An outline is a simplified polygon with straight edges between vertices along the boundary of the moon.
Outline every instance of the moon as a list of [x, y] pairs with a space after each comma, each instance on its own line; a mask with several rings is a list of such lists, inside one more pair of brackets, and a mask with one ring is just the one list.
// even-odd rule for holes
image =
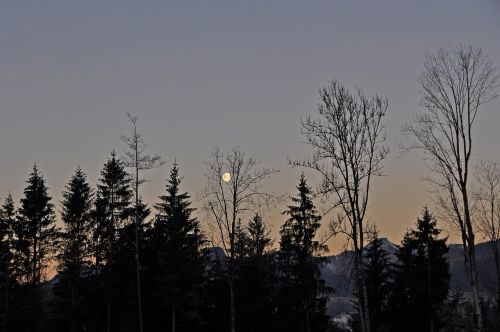
[[229, 182], [231, 179], [231, 174], [226, 172], [226, 174], [225, 172], [222, 176], [222, 180], [225, 182]]

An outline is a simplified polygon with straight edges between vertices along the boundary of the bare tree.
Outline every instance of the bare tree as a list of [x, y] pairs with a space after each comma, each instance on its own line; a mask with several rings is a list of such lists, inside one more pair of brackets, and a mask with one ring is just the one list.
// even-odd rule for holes
[[125, 166], [133, 168], [135, 172], [134, 176], [135, 198], [134, 216], [135, 228], [135, 255], [136, 267], [137, 289], [138, 310], [139, 324], [139, 331], [142, 332], [143, 330], [142, 298], [141, 289], [141, 277], [140, 254], [140, 210], [139, 186], [146, 180], [139, 178], [139, 172], [145, 170], [156, 168], [162, 166], [164, 162], [158, 154], [151, 155], [146, 152], [147, 145], [144, 141], [141, 134], [137, 130], [137, 124], [138, 118], [127, 112], [128, 119], [131, 125], [131, 131], [130, 136], [122, 136], [122, 140], [126, 146], [124, 153], [125, 155], [123, 159]]
[[[500, 229], [500, 168], [498, 164], [491, 161], [482, 162], [478, 168], [477, 175], [477, 189], [474, 196], [476, 202], [474, 212], [477, 229], [490, 243], [496, 270], [497, 282], [497, 303], [500, 304], [500, 268], [499, 251]], [[497, 310], [498, 317], [500, 320], [500, 306], [497, 305]]]
[[255, 214], [257, 208], [270, 202], [274, 197], [262, 190], [262, 182], [278, 171], [258, 167], [259, 161], [253, 157], [249, 157], [237, 147], [226, 153], [215, 147], [211, 153], [209, 161], [205, 163], [208, 169], [206, 174], [207, 184], [202, 194], [202, 198], [204, 202], [204, 208], [208, 214], [211, 224], [215, 227], [219, 243], [222, 247], [228, 259], [228, 281], [230, 292], [230, 332], [236, 332], [235, 285], [235, 260], [236, 256], [235, 245], [239, 223], [245, 217]]
[[421, 90], [420, 104], [426, 110], [417, 116], [413, 122], [403, 126], [403, 132], [413, 137], [415, 142], [409, 147], [424, 150], [427, 163], [433, 175], [429, 179], [438, 191], [438, 203], [448, 220], [456, 225], [460, 231], [465, 254], [465, 264], [472, 291], [475, 322], [478, 331], [483, 331], [483, 324], [477, 280], [475, 253], [475, 237], [470, 208], [471, 203], [469, 179], [473, 137], [472, 131], [476, 117], [481, 106], [495, 98], [496, 83], [498, 78], [495, 67], [482, 49], [466, 45], [461, 45], [451, 50], [440, 49], [434, 54], [427, 54], [424, 63], [424, 70], [418, 78]]
[[388, 107], [388, 99], [378, 96], [366, 96], [359, 88], [353, 92], [349, 90], [339, 81], [333, 80], [320, 90], [320, 102], [318, 106], [316, 118], [307, 117], [302, 123], [303, 131], [307, 142], [314, 150], [312, 157], [303, 161], [291, 161], [292, 165], [303, 166], [316, 170], [322, 175], [321, 191], [329, 196], [333, 195], [334, 201], [333, 209], [337, 209], [339, 215], [331, 222], [330, 227], [333, 233], [341, 232], [347, 234], [352, 243], [355, 254], [354, 260], [361, 327], [363, 332], [370, 332], [370, 319], [368, 307], [367, 291], [363, 273], [363, 248], [365, 244], [365, 236], [368, 230], [365, 222], [372, 176], [381, 175], [383, 161], [389, 152], [388, 148], [383, 145], [385, 141], [383, 120]]

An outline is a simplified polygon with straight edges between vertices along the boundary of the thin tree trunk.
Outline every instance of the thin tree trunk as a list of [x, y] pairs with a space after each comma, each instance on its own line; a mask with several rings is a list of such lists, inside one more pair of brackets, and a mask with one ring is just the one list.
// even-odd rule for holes
[[[466, 236], [463, 242], [467, 246], [463, 248], [467, 255], [467, 259], [465, 262], [465, 266], [468, 271], [470, 285], [472, 293], [474, 316], [477, 332], [482, 332], [484, 328], [483, 325], [483, 321], [481, 309], [480, 296], [478, 288], [477, 269], [476, 265], [474, 232], [470, 215], [468, 195], [466, 187], [466, 180], [463, 180], [460, 186], [464, 211], [464, 224], [462, 227], [462, 236], [464, 239], [464, 232], [466, 232]], [[467, 172], [464, 177], [467, 178]]]
[[111, 299], [112, 295], [111, 282], [111, 278], [113, 266], [113, 253], [115, 241], [116, 232], [115, 223], [116, 222], [115, 215], [115, 189], [113, 183], [110, 188], [111, 206], [112, 236], [112, 240], [111, 245], [109, 249], [109, 255], [108, 259], [106, 263], [109, 267], [109, 269], [107, 272], [107, 289], [108, 293], [107, 304], [107, 332], [111, 332]]
[[[356, 275], [358, 287], [358, 297], [360, 309], [360, 316], [361, 328], [362, 332], [371, 332], [371, 324], [369, 314], [368, 294], [367, 290], [364, 276], [363, 257], [363, 246], [364, 242], [363, 229], [363, 224], [359, 221], [355, 221], [353, 229], [353, 238], [355, 253], [355, 263]], [[352, 219], [357, 220], [356, 214], [354, 214]]]
[[143, 332], [143, 326], [142, 303], [141, 284], [140, 257], [139, 228], [139, 199], [138, 195], [139, 181], [138, 151], [137, 142], [136, 145], [135, 154], [136, 160], [136, 164], [135, 195], [136, 202], [135, 213], [135, 229], [136, 261], [136, 267], [137, 289], [138, 312], [139, 320], [139, 332]]
[[360, 301], [360, 305], [362, 309], [362, 317], [359, 318], [362, 320], [362, 328], [364, 332], [370, 332], [371, 330], [369, 314], [368, 295], [367, 289], [364, 276], [363, 262], [362, 258], [363, 252], [361, 248], [358, 248], [358, 254], [357, 265], [358, 263], [357, 270], [359, 286], [359, 290], [361, 293]]
[[483, 326], [482, 315], [480, 305], [480, 300], [477, 283], [477, 276], [475, 266], [475, 250], [473, 244], [471, 248], [471, 243], [470, 239], [463, 236], [463, 242], [465, 261], [465, 266], [469, 281], [472, 293], [473, 307], [474, 322], [476, 326], [476, 330], [479, 332], [483, 331]]
[[35, 237], [33, 247], [34, 251], [33, 253], [32, 276], [32, 297], [31, 302], [32, 325], [32, 329], [33, 331], [37, 331], [38, 326], [37, 319], [38, 317], [36, 301], [37, 283], [37, 275], [36, 271], [38, 263], [37, 262], [37, 249], [38, 244], [37, 239], [37, 235], [35, 235]]
[[476, 265], [475, 248], [475, 243], [474, 232], [470, 215], [468, 197], [465, 184], [462, 187], [462, 196], [464, 205], [465, 225], [467, 229], [467, 238], [469, 262], [470, 276], [470, 283], [472, 291], [473, 302], [475, 319], [476, 321], [476, 327], [478, 332], [482, 332], [484, 328], [483, 323], [483, 319], [481, 309], [480, 296], [478, 288], [477, 269]]
[[80, 239], [81, 239], [80, 229], [80, 225], [77, 224], [76, 236], [78, 240], [77, 245], [78, 243], [78, 247], [77, 267], [76, 276], [72, 283], [72, 297], [71, 301], [72, 305], [72, 313], [71, 332], [75, 332], [79, 330], [79, 318], [80, 314], [79, 309], [79, 289], [81, 274], [81, 249], [82, 247]]
[[232, 220], [231, 226], [230, 249], [230, 316], [231, 332], [236, 332], [236, 316], [235, 293], [235, 255], [234, 251], [235, 241], [235, 234], [237, 218], [236, 208], [237, 194], [237, 188], [233, 188], [233, 197]]
[[137, 297], [138, 303], [139, 325], [139, 331], [142, 332], [143, 330], [143, 325], [142, 306], [141, 285], [140, 261], [139, 256], [139, 226], [137, 222], [136, 224], [136, 266], [137, 288]]
[[[94, 285], [93, 290], [91, 294], [93, 294], [94, 299], [97, 299], [97, 293], [98, 295], [97, 288], [98, 290], [97, 283], [97, 277], [99, 262], [100, 261], [97, 256], [97, 250], [95, 250], [96, 254], [93, 279]], [[98, 310], [98, 306], [94, 306], [94, 308], [92, 311], [93, 315], [92, 324], [92, 332], [96, 332], [97, 328], [97, 322]]]
[[365, 306], [364, 305], [364, 293], [362, 284], [363, 282], [360, 276], [360, 266], [359, 251], [357, 235], [353, 235], [354, 249], [354, 263], [356, 279], [357, 294], [359, 305], [358, 311], [360, 316], [359, 318], [362, 332], [366, 332]]
[[483, 332], [483, 322], [481, 308], [480, 297], [478, 287], [477, 271], [476, 266], [475, 253], [475, 249], [474, 245], [469, 243], [468, 250], [469, 259], [470, 265], [469, 267], [471, 276], [470, 283], [471, 288], [472, 292], [474, 311], [475, 318], [478, 332]]
[[500, 265], [498, 247], [498, 240], [495, 240], [492, 244], [493, 254], [495, 262], [496, 271], [497, 277], [497, 320], [500, 325]]
[[368, 301], [368, 294], [366, 285], [363, 275], [362, 277], [362, 285], [363, 297], [363, 301], [365, 316], [365, 331], [367, 332], [371, 332], [371, 325], [369, 312]]

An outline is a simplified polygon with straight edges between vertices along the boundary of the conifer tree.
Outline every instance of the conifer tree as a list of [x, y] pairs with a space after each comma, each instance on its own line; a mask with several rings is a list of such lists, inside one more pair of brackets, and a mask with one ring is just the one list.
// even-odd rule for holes
[[395, 265], [389, 311], [389, 317], [393, 318], [392, 327], [393, 331], [426, 331], [433, 332], [439, 330], [441, 323], [438, 318], [437, 311], [447, 297], [449, 288], [449, 267], [446, 256], [448, 249], [445, 238], [439, 238], [440, 231], [436, 226], [436, 220], [426, 207], [417, 222], [416, 229], [408, 231], [403, 238], [402, 244], [397, 253], [399, 263]]
[[62, 205], [62, 220], [64, 224], [64, 228], [61, 233], [62, 249], [59, 256], [58, 275], [59, 281], [55, 288], [55, 292], [56, 298], [54, 308], [59, 319], [59, 324], [64, 330], [73, 332], [85, 330], [82, 314], [82, 305], [83, 279], [90, 273], [90, 255], [89, 248], [91, 237], [90, 230], [91, 214], [93, 194], [84, 172], [78, 167], [66, 187], [66, 191], [62, 193], [63, 198]]
[[318, 215], [311, 197], [312, 193], [310, 188], [307, 184], [304, 174], [302, 174], [297, 189], [299, 193], [297, 197], [292, 197], [291, 200], [296, 205], [290, 205], [287, 210], [282, 213], [287, 216], [288, 214], [289, 218], [285, 223], [285, 227], [291, 231], [291, 243], [292, 249], [298, 253], [311, 255], [321, 249], [318, 241], [314, 240], [315, 235], [320, 226], [321, 216]]
[[375, 236], [368, 248], [365, 248], [365, 256], [366, 254], [365, 267], [366, 283], [370, 316], [371, 331], [376, 332], [383, 331], [386, 312], [387, 308], [388, 296], [390, 288], [391, 268], [391, 263], [389, 259], [389, 253], [382, 247], [382, 240], [378, 237], [378, 233], [375, 233]]
[[35, 164], [27, 182], [28, 184], [24, 191], [24, 198], [21, 199], [21, 207], [19, 210], [19, 228], [18, 232], [23, 238], [23, 242], [28, 245], [23, 247], [24, 250], [19, 253], [22, 257], [23, 264], [20, 279], [31, 287], [31, 304], [28, 317], [31, 324], [31, 331], [35, 331], [39, 330], [42, 311], [41, 298], [41, 288], [45, 279], [45, 274], [49, 264], [54, 258], [58, 243], [58, 232], [55, 222], [54, 207], [48, 194], [44, 179]]
[[10, 289], [13, 276], [13, 231], [15, 214], [15, 210], [13, 200], [10, 192], [0, 210], [0, 330], [7, 330], [9, 321], [9, 311]]
[[221, 322], [226, 322], [229, 318], [230, 309], [228, 300], [230, 293], [228, 281], [228, 272], [226, 264], [227, 257], [224, 254], [221, 248], [213, 247], [215, 248], [206, 248], [202, 251], [205, 264], [205, 270], [203, 275], [201, 291], [202, 303], [202, 308], [201, 312], [204, 325], [205, 331], [210, 332], [228, 331], [227, 327], [221, 329]]
[[[149, 225], [147, 219], [151, 212], [146, 204], [139, 200], [139, 205], [133, 207], [133, 212], [128, 223], [120, 230], [113, 249], [113, 259], [111, 263], [110, 270], [112, 276], [113, 298], [114, 303], [113, 308], [113, 330], [120, 331], [138, 331], [137, 289], [136, 268], [136, 261], [135, 257], [136, 251], [136, 225], [138, 224], [139, 236], [143, 236]], [[145, 248], [145, 243], [141, 240], [141, 253]], [[156, 330], [153, 327], [149, 330]], [[161, 315], [165, 313], [157, 313]]]
[[155, 205], [157, 212], [152, 232], [152, 239], [156, 254], [155, 268], [157, 277], [155, 281], [158, 303], [162, 312], [167, 314], [165, 323], [169, 323], [171, 331], [196, 329], [199, 322], [199, 309], [198, 286], [201, 280], [201, 275], [203, 270], [200, 251], [203, 240], [198, 220], [190, 216], [194, 210], [191, 206], [190, 197], [187, 193], [180, 192], [180, 186], [182, 179], [179, 175], [178, 165], [174, 163], [167, 181], [165, 194], [160, 196], [160, 202]]
[[282, 227], [281, 234], [280, 253], [282, 257], [280, 267], [284, 283], [281, 296], [281, 304], [285, 312], [281, 313], [283, 320], [286, 316], [295, 318], [296, 320], [288, 318], [291, 329], [307, 332], [324, 329], [327, 321], [325, 314], [326, 295], [329, 291], [325, 286], [320, 271], [319, 260], [312, 255], [328, 249], [322, 245], [314, 238], [320, 226], [321, 217], [317, 214], [312, 199], [311, 189], [307, 184], [305, 177], [302, 173], [298, 187], [298, 197], [291, 198], [295, 205], [291, 205], [282, 213], [289, 216]]
[[238, 314], [237, 324], [238, 328], [237, 330], [242, 332], [259, 331], [267, 331], [271, 329], [270, 322], [272, 321], [275, 307], [274, 294], [276, 282], [275, 277], [275, 266], [274, 257], [270, 248], [272, 241], [270, 234], [262, 217], [259, 213], [256, 213], [252, 219], [248, 223], [246, 228], [241, 228], [238, 232], [237, 248], [242, 247], [238, 250], [242, 253], [238, 258], [236, 273], [236, 283], [239, 296], [237, 300]]
[[[94, 295], [98, 298], [102, 294], [104, 294], [104, 303], [106, 303], [104, 323], [108, 332], [112, 330], [112, 318], [119, 313], [114, 311], [112, 306], [116, 292], [113, 281], [114, 275], [114, 261], [117, 244], [121, 230], [126, 226], [131, 214], [130, 201], [132, 194], [130, 187], [130, 177], [125, 170], [123, 164], [113, 151], [110, 158], [106, 162], [103, 167], [97, 188], [98, 189], [92, 213], [93, 245], [94, 266], [96, 286]], [[94, 315], [99, 316], [99, 310]]]
[[235, 233], [234, 245], [235, 271], [239, 268], [239, 266], [244, 259], [248, 257], [249, 243], [249, 239], [246, 228], [242, 226], [241, 219], [239, 219], [236, 225], [234, 233]]
[[248, 237], [249, 256], [253, 258], [260, 258], [264, 256], [268, 248], [272, 243], [272, 239], [270, 235], [270, 232], [267, 228], [260, 214], [256, 213], [255, 215], [249, 223], [247, 227]]

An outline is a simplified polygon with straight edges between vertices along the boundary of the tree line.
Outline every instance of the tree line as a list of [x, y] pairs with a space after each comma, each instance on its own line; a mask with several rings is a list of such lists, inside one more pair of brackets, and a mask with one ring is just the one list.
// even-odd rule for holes
[[[268, 227], [260, 214], [256, 213], [245, 227], [239, 221], [235, 231], [233, 272], [229, 271], [229, 257], [209, 245], [198, 220], [191, 215], [190, 196], [182, 191], [178, 165], [173, 164], [164, 191], [154, 206], [155, 214], [141, 201], [137, 211], [131, 199], [133, 186], [121, 160], [113, 153], [104, 164], [96, 191], [92, 190], [83, 171], [77, 167], [62, 195], [61, 210], [62, 228], [56, 226], [54, 208], [42, 175], [35, 165], [29, 177], [20, 206], [16, 211], [11, 195], [6, 198], [1, 210], [2, 248], [2, 326], [7, 331], [137, 331], [139, 327], [135, 268], [136, 262], [135, 229], [139, 224], [143, 302], [143, 328], [150, 330], [192, 331], [197, 330], [214, 331], [229, 330], [229, 273], [234, 273], [236, 326], [238, 331], [328, 331], [334, 329], [326, 312], [327, 299], [334, 291], [325, 285], [320, 268], [325, 259], [316, 255], [327, 248], [316, 239], [321, 218], [314, 206], [311, 189], [302, 175], [297, 186], [297, 193], [284, 213], [287, 217], [281, 227], [279, 249], [272, 249]], [[430, 303], [433, 309], [443, 302], [447, 295], [449, 274], [445, 256], [447, 249], [444, 239], [437, 239], [438, 231], [430, 214], [426, 209], [416, 231], [408, 232], [398, 253], [399, 264], [391, 264], [377, 237], [372, 241], [365, 258], [364, 274], [368, 284], [368, 298], [372, 308], [374, 329], [391, 321], [385, 317], [399, 317], [393, 323], [396, 330], [407, 324], [413, 308]], [[51, 281], [45, 278], [55, 262], [57, 274]], [[428, 322], [437, 322], [436, 312], [430, 309]], [[409, 298], [401, 299], [409, 287], [416, 293]], [[420, 278], [425, 271], [430, 271], [432, 279]], [[424, 322], [417, 315], [411, 325]], [[432, 291], [426, 291], [426, 279]], [[397, 316], [391, 310], [399, 310]], [[353, 319], [354, 326], [360, 321]]]
[[[260, 168], [258, 159], [248, 156], [237, 147], [226, 153], [215, 147], [206, 164], [206, 186], [200, 195], [207, 228], [194, 215], [189, 194], [182, 191], [178, 164], [173, 164], [163, 192], [153, 204], [144, 203], [140, 194], [143, 171], [165, 164], [158, 155], [148, 153], [142, 136], [137, 130], [137, 117], [128, 114], [132, 133], [122, 138], [127, 148], [121, 157], [112, 152], [103, 166], [96, 188], [91, 187], [83, 170], [77, 167], [61, 196], [61, 228], [56, 224], [55, 207], [40, 170], [34, 165], [18, 207], [10, 195], [5, 199], [0, 216], [1, 328], [7, 331], [150, 331], [160, 329], [174, 331], [333, 331], [341, 329], [327, 314], [327, 301], [336, 291], [325, 283], [320, 270], [328, 249], [317, 233], [324, 216], [316, 210], [313, 198], [320, 194], [331, 204], [328, 225], [330, 236], [346, 234], [353, 253], [352, 283], [356, 309], [349, 319], [349, 329], [357, 331], [447, 331], [460, 330], [483, 331], [498, 328], [500, 285], [497, 302], [486, 308], [478, 288], [475, 249], [477, 230], [488, 235], [500, 280], [498, 249], [500, 175], [495, 162], [482, 163], [477, 174], [477, 189], [471, 190], [473, 126], [480, 107], [496, 97], [497, 70], [480, 48], [462, 45], [450, 51], [442, 49], [427, 56], [419, 79], [423, 112], [402, 128], [415, 142], [407, 148], [423, 150], [431, 173], [429, 180], [436, 189], [436, 208], [440, 217], [459, 228], [465, 255], [465, 265], [471, 290], [470, 303], [460, 294], [450, 293], [446, 238], [440, 238], [435, 217], [425, 208], [415, 228], [406, 233], [392, 262], [383, 247], [374, 228], [366, 222], [373, 177], [382, 175], [384, 161], [387, 155], [384, 121], [389, 105], [387, 98], [350, 89], [334, 79], [321, 89], [317, 113], [302, 120], [303, 133], [314, 154], [301, 160], [289, 160], [291, 166], [310, 168], [321, 176], [322, 183], [314, 190], [303, 175], [299, 178], [296, 196], [291, 197], [280, 230], [279, 246], [274, 246], [261, 210], [276, 198], [261, 186], [276, 170]], [[54, 268], [57, 272], [52, 280], [46, 278]], [[496, 319], [489, 317], [493, 309]]]
[[[237, 294], [238, 330], [265, 330], [284, 322], [296, 326], [290, 319], [290, 314], [310, 330], [321, 321], [326, 327], [325, 298], [319, 306], [317, 296], [324, 293], [318, 285], [321, 280], [318, 266], [314, 260], [314, 237], [319, 224], [305, 179], [301, 179], [299, 187], [300, 195], [287, 210], [289, 217], [283, 229], [283, 239], [279, 255], [271, 249], [272, 239], [261, 215], [257, 212], [245, 227], [238, 223], [235, 239], [233, 271], [229, 271], [228, 258], [209, 245], [198, 220], [192, 216], [190, 196], [181, 189], [182, 178], [175, 163], [171, 169], [164, 192], [153, 206], [155, 213], [141, 200], [137, 206], [132, 202], [133, 182], [122, 161], [113, 152], [104, 165], [96, 190], [92, 189], [84, 172], [78, 167], [62, 193], [61, 212], [62, 228], [56, 225], [55, 208], [40, 170], [35, 164], [29, 177], [18, 210], [9, 194], [2, 207], [0, 217], [2, 257], [1, 265], [2, 287], [2, 329], [9, 331], [137, 331], [140, 327], [138, 299], [142, 300], [143, 328], [149, 330], [165, 329], [175, 331], [218, 331], [231, 328], [226, 323], [229, 310], [228, 295], [230, 287], [227, 276], [232, 272]], [[142, 297], [137, 297], [136, 263], [137, 259], [136, 232], [140, 238]], [[57, 273], [50, 281], [47, 276], [55, 266]]]
[[[62, 196], [61, 209], [62, 228], [56, 227], [54, 209], [41, 172], [34, 166], [18, 210], [9, 194], [1, 208], [2, 286], [2, 326], [5, 331], [139, 331], [135, 246], [136, 213], [139, 217], [142, 286], [143, 328], [147, 330], [208, 331], [230, 330], [230, 282], [229, 259], [220, 248], [212, 247], [198, 220], [192, 216], [190, 196], [182, 191], [178, 165], [173, 164], [163, 193], [154, 207], [155, 213], [140, 201], [138, 214], [132, 202], [132, 184], [121, 160], [112, 154], [103, 167], [96, 192], [92, 190], [83, 171], [77, 167]], [[311, 188], [303, 174], [297, 186], [297, 193], [283, 214], [287, 216], [281, 226], [278, 249], [273, 249], [268, 227], [261, 214], [256, 213], [244, 227], [239, 221], [236, 227], [233, 260], [235, 295], [235, 328], [239, 331], [341, 331], [327, 314], [327, 299], [336, 292], [325, 283], [320, 271], [327, 258], [317, 255], [328, 249], [318, 239], [317, 233], [322, 219], [315, 207]], [[461, 317], [455, 310], [462, 307], [450, 302], [446, 238], [440, 238], [435, 217], [425, 208], [414, 229], [406, 233], [396, 253], [397, 260], [391, 260], [375, 230], [365, 251], [362, 267], [371, 317], [370, 324], [373, 331], [454, 331], [448, 326], [451, 322], [465, 330], [473, 328], [466, 313]], [[352, 315], [349, 322], [351, 329], [361, 330], [360, 315]], [[57, 274], [52, 280], [45, 279], [55, 263]]]

